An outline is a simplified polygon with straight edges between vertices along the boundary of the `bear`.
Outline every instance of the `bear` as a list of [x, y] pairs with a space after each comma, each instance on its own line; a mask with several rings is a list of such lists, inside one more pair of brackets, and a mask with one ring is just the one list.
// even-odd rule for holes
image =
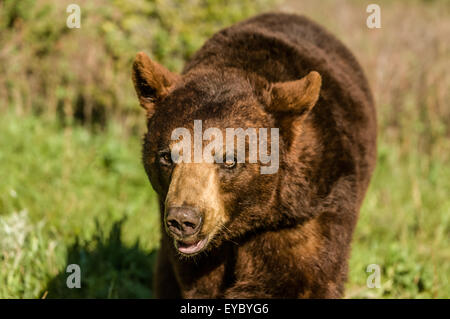
[[[342, 298], [347, 275], [350, 246], [359, 211], [376, 162], [376, 117], [373, 97], [366, 76], [353, 54], [333, 35], [307, 17], [285, 13], [265, 13], [240, 22], [218, 32], [208, 39], [186, 64], [181, 74], [173, 73], [141, 52], [137, 54], [132, 67], [132, 77], [140, 105], [145, 109], [147, 130], [143, 138], [142, 161], [150, 182], [158, 197], [162, 231], [155, 271], [154, 289], [156, 298]], [[262, 160], [250, 162], [246, 153], [243, 161], [220, 146], [211, 149], [211, 155], [192, 162], [192, 153], [217, 137], [213, 134], [200, 136], [198, 145], [193, 147], [189, 139], [197, 134], [201, 122], [200, 132], [227, 133], [228, 128], [270, 128], [270, 135], [257, 132], [268, 152], [277, 149], [278, 167], [267, 174], [261, 171], [268, 166]], [[241, 146], [248, 151], [255, 143], [248, 133]], [[174, 132], [181, 128], [186, 135], [174, 137]], [[238, 139], [237, 135], [230, 138], [232, 145]]]

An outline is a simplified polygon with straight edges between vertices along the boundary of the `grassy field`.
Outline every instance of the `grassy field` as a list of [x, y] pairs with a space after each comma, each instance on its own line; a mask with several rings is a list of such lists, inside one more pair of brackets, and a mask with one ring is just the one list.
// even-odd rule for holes
[[[77, 295], [87, 297], [151, 297], [150, 287], [152, 256], [151, 252], [157, 247], [159, 234], [158, 214], [154, 194], [148, 182], [140, 161], [140, 138], [127, 136], [117, 125], [97, 134], [81, 127], [62, 128], [54, 122], [32, 116], [19, 118], [10, 114], [3, 114], [0, 120], [0, 161], [1, 165], [0, 204], [0, 249], [2, 256], [0, 267], [0, 297], [40, 297], [47, 289], [49, 297]], [[83, 290], [61, 290], [60, 286], [65, 287], [65, 267], [72, 262], [80, 265], [84, 273]], [[62, 278], [57, 276], [63, 270]]]
[[[3, 36], [0, 40], [8, 45], [0, 46], [0, 72], [7, 74], [7, 78], [0, 77], [0, 265], [0, 298], [102, 297], [107, 298], [152, 297], [151, 284], [155, 252], [158, 246], [159, 228], [156, 200], [140, 161], [140, 136], [143, 132], [144, 118], [139, 111], [129, 79], [129, 60], [137, 49], [131, 39], [119, 54], [128, 57], [121, 61], [108, 56], [119, 76], [107, 73], [101, 89], [118, 79], [117, 92], [103, 92], [107, 98], [98, 100], [92, 97], [97, 91], [82, 90], [83, 80], [68, 78], [72, 91], [62, 91], [57, 72], [44, 82], [33, 79], [28, 87], [20, 66], [27, 61], [19, 55], [12, 56], [18, 38]], [[382, 11], [382, 29], [370, 30], [365, 27], [365, 1], [281, 1], [273, 8], [266, 1], [257, 7], [248, 7], [238, 16], [235, 8], [222, 19], [216, 4], [189, 18], [194, 19], [210, 13], [209, 32], [253, 13], [270, 8], [306, 14], [332, 30], [354, 51], [366, 71], [377, 102], [379, 126], [378, 163], [360, 217], [354, 238], [346, 298], [450, 298], [450, 74], [450, 42], [450, 4], [446, 1], [378, 1]], [[203, 24], [198, 26], [198, 35], [190, 36], [196, 29], [195, 23], [176, 27], [168, 33], [162, 22], [155, 37], [169, 46], [146, 47], [156, 56], [161, 56], [176, 71], [208, 35]], [[80, 104], [85, 115], [95, 114], [89, 106], [100, 107], [109, 101], [126, 103], [125, 109], [108, 116], [105, 123], [93, 123], [76, 112]], [[82, 271], [82, 289], [66, 288], [66, 266], [72, 263], [80, 264]], [[381, 268], [381, 288], [367, 288], [368, 264], [378, 264]], [[170, 18], [176, 11], [164, 8], [152, 12]], [[188, 30], [180, 44], [176, 40], [177, 27]], [[40, 97], [40, 104], [34, 105], [34, 99], [19, 98], [27, 95]], [[57, 97], [53, 97], [45, 85], [55, 85]], [[30, 70], [40, 67], [36, 61], [30, 60]], [[110, 31], [114, 41], [124, 35]], [[51, 106], [49, 111], [41, 109], [46, 100]], [[41, 77], [50, 61], [44, 59]], [[94, 86], [95, 79], [88, 77], [85, 81]], [[73, 102], [78, 95], [85, 104]], [[135, 102], [135, 111], [129, 110]], [[77, 121], [70, 120], [75, 113]]]

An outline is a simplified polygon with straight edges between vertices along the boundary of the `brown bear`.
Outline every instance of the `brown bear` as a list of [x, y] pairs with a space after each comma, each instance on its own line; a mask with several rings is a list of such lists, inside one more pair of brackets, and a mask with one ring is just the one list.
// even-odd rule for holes
[[[141, 106], [146, 110], [148, 131], [143, 140], [143, 163], [151, 183], [159, 197], [162, 233], [155, 278], [155, 294], [160, 298], [342, 298], [346, 278], [351, 239], [361, 204], [375, 164], [376, 152], [376, 117], [373, 99], [365, 75], [352, 53], [337, 39], [317, 24], [302, 16], [268, 12], [220, 31], [210, 38], [186, 65], [181, 75], [173, 73], [150, 59], [143, 53], [138, 53], [133, 66], [133, 80]], [[189, 161], [197, 151], [199, 145], [189, 146], [186, 136], [174, 138], [173, 131], [180, 127], [198, 139], [198, 121], [201, 121], [200, 134], [211, 128], [226, 135], [228, 128], [278, 128], [279, 138], [273, 130], [260, 147], [268, 153], [277, 147], [278, 170], [264, 174], [261, 169], [269, 165], [261, 160], [251, 162], [247, 153], [243, 161], [220, 146], [211, 151], [214, 160]], [[200, 148], [219, 137], [210, 134], [210, 138], [199, 136]], [[244, 148], [247, 152], [255, 143], [248, 133], [244, 138]], [[178, 153], [183, 158], [174, 158], [174, 148], [181, 140], [186, 142]], [[229, 140], [237, 143], [237, 134]], [[262, 141], [263, 134], [257, 131]]]

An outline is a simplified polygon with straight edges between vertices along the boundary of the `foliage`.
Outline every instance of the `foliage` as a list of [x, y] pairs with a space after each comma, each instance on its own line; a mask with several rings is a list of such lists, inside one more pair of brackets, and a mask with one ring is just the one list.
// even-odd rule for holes
[[[19, 119], [16, 115], [5, 113], [0, 118], [0, 205], [0, 298], [21, 297], [31, 298], [43, 296], [48, 290], [48, 297], [63, 296], [118, 297], [151, 297], [152, 252], [159, 243], [159, 217], [156, 200], [140, 161], [140, 138], [129, 138], [121, 127], [114, 125], [97, 134], [85, 128], [77, 126], [63, 128], [54, 121], [34, 116], [23, 116]], [[83, 268], [82, 284], [84, 288], [80, 291], [69, 291], [65, 285], [67, 264], [81, 263]]]
[[77, 2], [81, 9], [81, 28], [69, 29], [66, 25], [67, 16], [66, 7], [74, 1], [28, 0], [24, 1], [6, 0], [0, 3], [0, 75], [0, 100], [5, 102], [0, 108], [11, 106], [23, 112], [48, 113], [63, 116], [69, 120], [74, 116], [83, 122], [104, 124], [111, 115], [121, 116], [131, 126], [137, 122], [134, 116], [139, 111], [131, 79], [131, 64], [137, 52], [143, 51], [172, 70], [181, 71], [182, 65], [204, 41], [209, 35], [223, 27], [245, 18], [266, 7], [273, 0], [132, 0], [101, 0], [97, 1], [81, 0]]

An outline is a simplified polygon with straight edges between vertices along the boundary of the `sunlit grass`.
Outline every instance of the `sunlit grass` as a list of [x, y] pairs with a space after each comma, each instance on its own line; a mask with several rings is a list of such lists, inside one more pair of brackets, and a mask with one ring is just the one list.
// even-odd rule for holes
[[[450, 199], [449, 195], [450, 185], [450, 166], [438, 158], [432, 159], [427, 155], [412, 151], [408, 156], [401, 157], [396, 146], [381, 142], [379, 148], [378, 165], [362, 209], [354, 238], [347, 295], [349, 297], [429, 298], [450, 298], [450, 265], [448, 261], [450, 257]], [[381, 268], [381, 288], [367, 288], [366, 281], [370, 273], [365, 273], [368, 264], [378, 264]]]
[[[3, 114], [0, 120], [0, 247], [2, 247], [0, 269], [0, 297], [37, 297], [40, 290], [45, 288], [48, 280], [62, 270], [66, 262], [67, 252], [77, 238], [80, 242], [91, 241], [102, 231], [108, 233], [114, 223], [126, 218], [121, 228], [124, 245], [132, 246], [138, 241], [143, 252], [149, 252], [158, 245], [159, 227], [155, 196], [140, 162], [140, 137], [127, 137], [118, 125], [111, 125], [103, 132], [95, 134], [82, 127], [62, 128], [54, 122], [31, 116], [19, 118], [11, 114]], [[97, 249], [88, 245], [84, 249]]]

